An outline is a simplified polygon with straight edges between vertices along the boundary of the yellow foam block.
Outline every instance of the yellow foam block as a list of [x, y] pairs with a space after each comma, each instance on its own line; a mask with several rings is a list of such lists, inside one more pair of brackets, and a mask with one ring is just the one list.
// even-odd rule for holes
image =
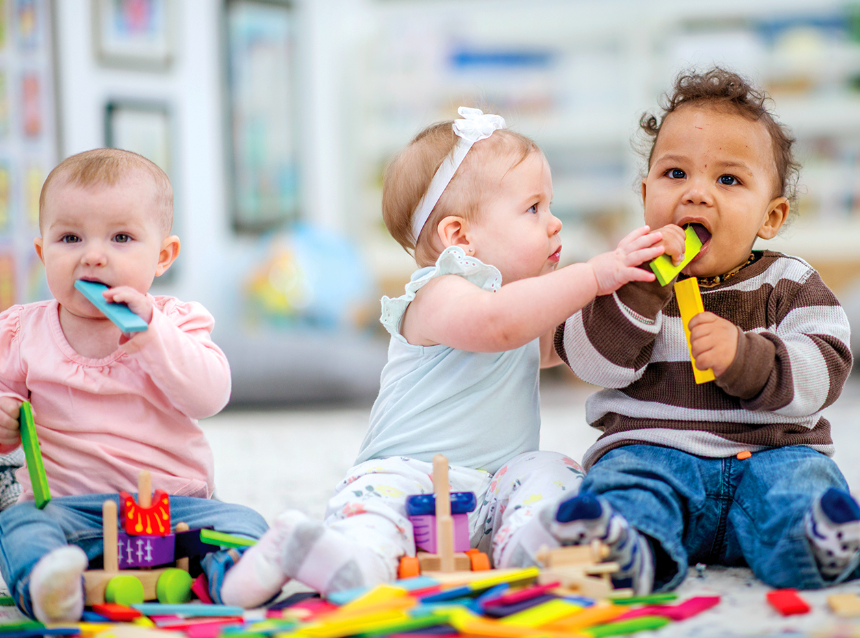
[[827, 599], [828, 604], [835, 614], [842, 617], [855, 617], [860, 616], [860, 597], [854, 593], [830, 595]]
[[315, 621], [323, 623], [340, 622], [346, 622], [380, 613], [396, 611], [404, 611], [416, 606], [418, 601], [410, 596], [388, 600], [371, 606], [363, 607], [357, 609], [353, 608], [347, 609], [345, 606], [337, 610], [320, 615]]
[[384, 610], [341, 620], [330, 621], [322, 621], [301, 628], [300, 633], [315, 638], [337, 638], [372, 631], [377, 627], [386, 625], [393, 621], [401, 621], [411, 618], [409, 614], [400, 610]]
[[523, 581], [529, 581], [537, 579], [540, 574], [539, 568], [535, 567], [521, 569], [500, 569], [492, 571], [493, 575], [473, 580], [470, 583], [471, 588], [475, 590], [487, 588], [504, 583], [515, 583]]
[[680, 273], [683, 268], [701, 251], [702, 243], [693, 229], [692, 225], [685, 227], [685, 247], [684, 258], [680, 264], [676, 265], [673, 263], [670, 257], [664, 254], [660, 255], [649, 263], [650, 268], [652, 269], [661, 285], [665, 286]]
[[[704, 309], [698, 284], [698, 280], [693, 276], [675, 283], [674, 288], [675, 295], [685, 332], [688, 348], [691, 352], [690, 332], [688, 323], [696, 315], [702, 313]], [[712, 370], [699, 370], [691, 353], [691, 359], [695, 381], [698, 385], [704, 383], [715, 380], [715, 376]]]
[[381, 604], [387, 603], [394, 600], [402, 600], [410, 596], [408, 591], [401, 587], [394, 586], [389, 584], [380, 584], [367, 592], [340, 607], [340, 611], [344, 612], [357, 610], [365, 608], [377, 607]]
[[582, 606], [572, 603], [562, 599], [554, 599], [546, 602], [516, 613], [512, 614], [501, 619], [501, 623], [527, 627], [539, 627], [544, 625], [578, 613], [583, 609]]
[[545, 629], [564, 632], [567, 631], [573, 631], [590, 627], [608, 622], [629, 611], [628, 607], [620, 605], [616, 605], [599, 603], [593, 606], [583, 609], [578, 613], [563, 619], [557, 620], [544, 626]]

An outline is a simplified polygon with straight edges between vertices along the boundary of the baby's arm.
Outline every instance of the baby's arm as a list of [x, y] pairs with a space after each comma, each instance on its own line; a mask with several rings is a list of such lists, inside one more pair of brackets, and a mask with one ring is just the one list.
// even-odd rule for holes
[[[774, 290], [776, 313], [774, 324], [765, 332], [744, 331], [732, 323], [711, 313], [702, 313], [690, 321], [692, 342], [694, 330], [706, 358], [697, 360], [703, 369], [711, 360], [719, 366], [729, 358], [729, 352], [734, 351], [729, 364], [722, 373], [715, 372], [717, 385], [729, 394], [740, 398], [744, 408], [756, 411], [771, 411], [788, 416], [809, 416], [833, 403], [838, 397], [851, 369], [850, 330], [846, 314], [833, 294], [814, 271], [798, 283], [786, 281], [788, 294], [779, 295], [778, 289]], [[711, 351], [706, 350], [708, 341], [720, 342]]]
[[230, 396], [231, 382], [229, 365], [224, 354], [212, 341], [210, 336], [215, 320], [200, 304], [169, 301], [162, 310], [154, 307], [149, 329], [136, 335], [122, 345], [123, 349], [136, 359], [158, 389], [162, 391], [176, 408], [191, 418], [199, 419], [215, 414], [225, 406]]
[[664, 252], [662, 247], [653, 247], [661, 238], [659, 233], [649, 233], [646, 226], [631, 233], [620, 242], [616, 250], [596, 257], [586, 263], [573, 264], [542, 276], [524, 279], [504, 285], [496, 292], [485, 291], [457, 275], [436, 278], [424, 286], [411, 304], [404, 320], [404, 334], [410, 342], [420, 345], [443, 344], [454, 348], [476, 352], [497, 352], [514, 349], [551, 332], [555, 326], [588, 303], [597, 295], [607, 295], [629, 281], [652, 281], [654, 275], [636, 266]]

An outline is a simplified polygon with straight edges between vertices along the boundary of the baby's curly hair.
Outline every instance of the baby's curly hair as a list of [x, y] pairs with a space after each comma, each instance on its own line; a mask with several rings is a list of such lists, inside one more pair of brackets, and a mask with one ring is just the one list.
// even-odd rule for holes
[[653, 152], [660, 130], [668, 115], [686, 104], [722, 109], [739, 114], [753, 121], [761, 121], [772, 139], [774, 159], [777, 175], [776, 196], [783, 196], [793, 203], [796, 197], [800, 166], [794, 157], [793, 146], [796, 141], [787, 127], [777, 121], [771, 109], [772, 99], [763, 91], [757, 89], [740, 74], [717, 67], [702, 73], [691, 71], [681, 72], [677, 77], [671, 92], [664, 95], [661, 114], [644, 113], [639, 122], [641, 131], [646, 135], [646, 140], [639, 150], [646, 160], [645, 173], [650, 169]]

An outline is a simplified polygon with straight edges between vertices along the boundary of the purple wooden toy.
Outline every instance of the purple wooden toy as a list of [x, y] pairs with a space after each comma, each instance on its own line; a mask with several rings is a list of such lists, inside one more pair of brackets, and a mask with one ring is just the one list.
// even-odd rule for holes
[[118, 532], [118, 547], [119, 569], [125, 569], [156, 566], [172, 563], [175, 558], [175, 534], [170, 534], [163, 536], [130, 536], [123, 532]]
[[[435, 496], [431, 493], [407, 497], [406, 508], [409, 519], [413, 526], [413, 531], [416, 548], [435, 554], [437, 550], [435, 506]], [[470, 549], [470, 541], [468, 513], [474, 510], [477, 504], [474, 492], [454, 492], [450, 494], [453, 523], [454, 547], [454, 552], [464, 552]]]

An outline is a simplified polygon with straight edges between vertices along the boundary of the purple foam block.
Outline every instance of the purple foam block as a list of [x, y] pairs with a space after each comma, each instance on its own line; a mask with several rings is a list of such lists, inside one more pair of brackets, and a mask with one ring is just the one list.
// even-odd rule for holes
[[119, 569], [126, 569], [164, 565], [174, 561], [175, 551], [175, 535], [171, 534], [164, 536], [130, 536], [123, 532], [118, 533], [118, 547]]
[[[416, 548], [435, 554], [437, 550], [436, 527], [436, 517], [432, 515], [418, 515], [408, 517], [412, 525]], [[464, 552], [470, 549], [470, 540], [468, 514], [453, 514], [454, 552]]]

